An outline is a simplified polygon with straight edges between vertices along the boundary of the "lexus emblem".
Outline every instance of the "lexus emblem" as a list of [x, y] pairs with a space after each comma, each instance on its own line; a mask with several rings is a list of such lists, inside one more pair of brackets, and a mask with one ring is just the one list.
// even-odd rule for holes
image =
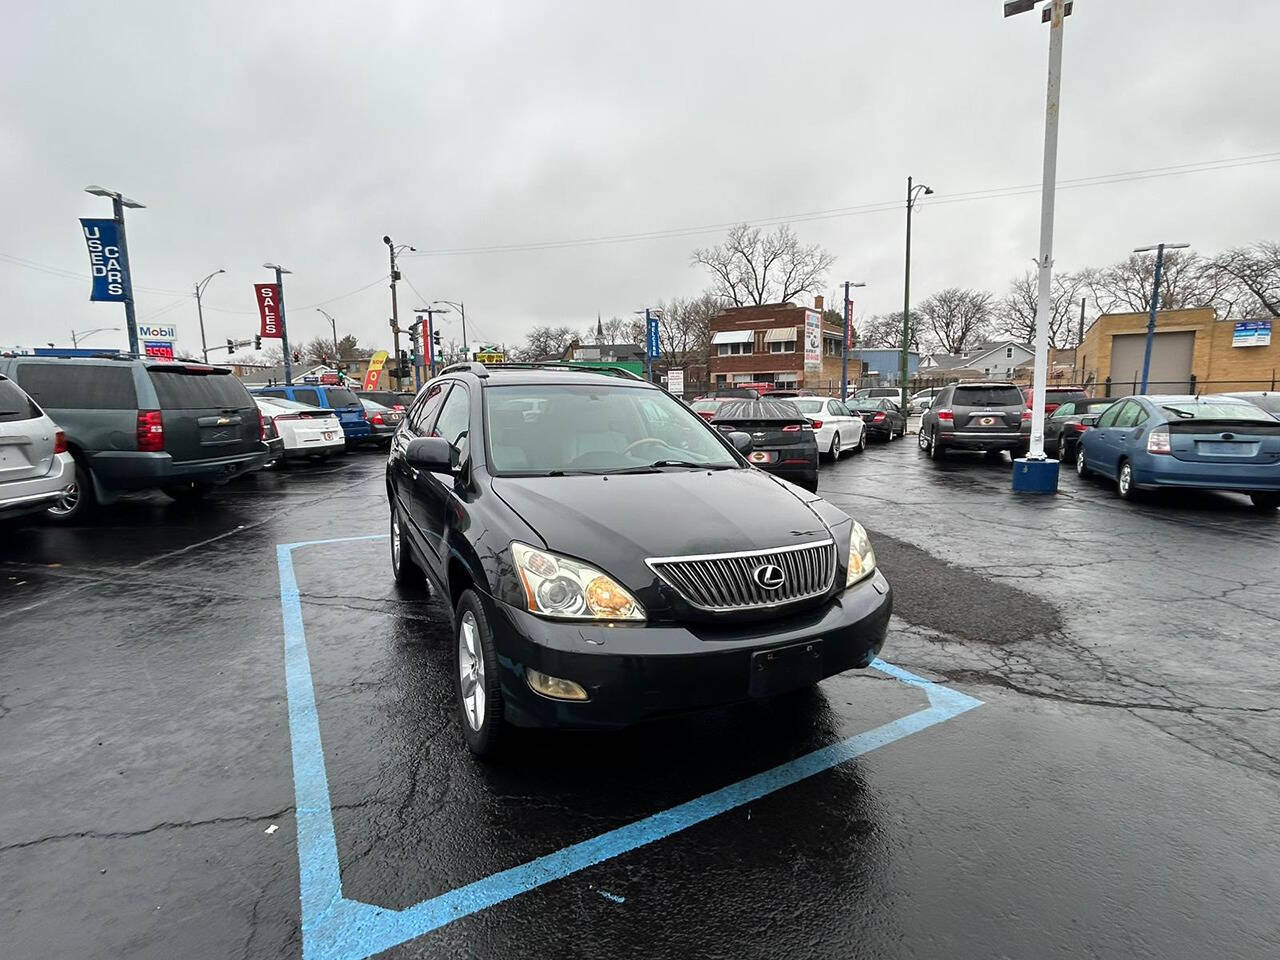
[[782, 569], [774, 564], [763, 564], [754, 568], [753, 577], [759, 586], [767, 590], [773, 591], [781, 588], [785, 582], [785, 575]]

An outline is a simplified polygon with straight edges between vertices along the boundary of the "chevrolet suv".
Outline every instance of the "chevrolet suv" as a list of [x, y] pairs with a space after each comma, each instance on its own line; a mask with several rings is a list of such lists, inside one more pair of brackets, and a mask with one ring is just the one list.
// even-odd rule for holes
[[620, 371], [607, 374], [584, 367], [466, 364], [451, 366], [422, 390], [393, 441], [385, 477], [390, 510], [390, 553], [395, 579], [405, 585], [425, 576], [451, 611], [453, 697], [467, 746], [482, 757], [496, 751], [508, 726], [617, 727], [657, 715], [777, 695], [871, 663], [883, 644], [892, 598], [863, 527], [833, 505], [749, 465], [750, 436], [716, 431], [665, 390]]

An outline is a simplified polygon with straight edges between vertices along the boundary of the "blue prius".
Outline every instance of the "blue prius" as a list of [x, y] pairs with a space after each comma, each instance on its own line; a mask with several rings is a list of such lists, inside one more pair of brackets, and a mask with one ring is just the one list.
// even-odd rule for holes
[[1124, 397], [1097, 417], [1083, 418], [1090, 427], [1080, 438], [1076, 460], [1077, 473], [1083, 477], [1094, 472], [1115, 480], [1120, 497], [1131, 500], [1142, 488], [1169, 487], [1216, 489], [1249, 494], [1256, 507], [1273, 510], [1280, 506], [1280, 422], [1246, 400], [1222, 396], [1157, 396]]

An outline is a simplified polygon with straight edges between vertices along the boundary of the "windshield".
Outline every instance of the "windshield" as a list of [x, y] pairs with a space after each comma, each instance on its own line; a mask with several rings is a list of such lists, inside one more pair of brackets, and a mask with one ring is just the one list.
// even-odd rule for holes
[[737, 467], [739, 462], [704, 421], [670, 396], [658, 390], [620, 384], [533, 384], [488, 387], [484, 391], [484, 415], [489, 464], [493, 473], [547, 475], [577, 473], [613, 473], [641, 468], [668, 469], [651, 465], [670, 462], [698, 467], [720, 468]]
[[330, 406], [334, 408], [361, 407], [360, 399], [351, 391], [345, 388], [331, 387], [326, 387], [326, 393]]
[[238, 378], [224, 372], [210, 373], [175, 370], [153, 370], [149, 371], [161, 409], [242, 409], [250, 406], [250, 396]]
[[861, 399], [852, 399], [845, 405], [851, 410], [883, 410], [883, 401], [879, 399], [869, 398], [863, 398]]

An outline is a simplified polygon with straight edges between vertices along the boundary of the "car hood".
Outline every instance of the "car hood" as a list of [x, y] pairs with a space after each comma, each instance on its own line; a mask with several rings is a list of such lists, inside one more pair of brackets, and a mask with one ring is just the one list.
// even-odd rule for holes
[[585, 560], [636, 586], [652, 578], [643, 561], [647, 558], [696, 555], [762, 549], [818, 541], [831, 536], [818, 514], [780, 481], [752, 468], [714, 471], [670, 470], [652, 474], [521, 478], [493, 477], [492, 489], [542, 537], [548, 549]]

